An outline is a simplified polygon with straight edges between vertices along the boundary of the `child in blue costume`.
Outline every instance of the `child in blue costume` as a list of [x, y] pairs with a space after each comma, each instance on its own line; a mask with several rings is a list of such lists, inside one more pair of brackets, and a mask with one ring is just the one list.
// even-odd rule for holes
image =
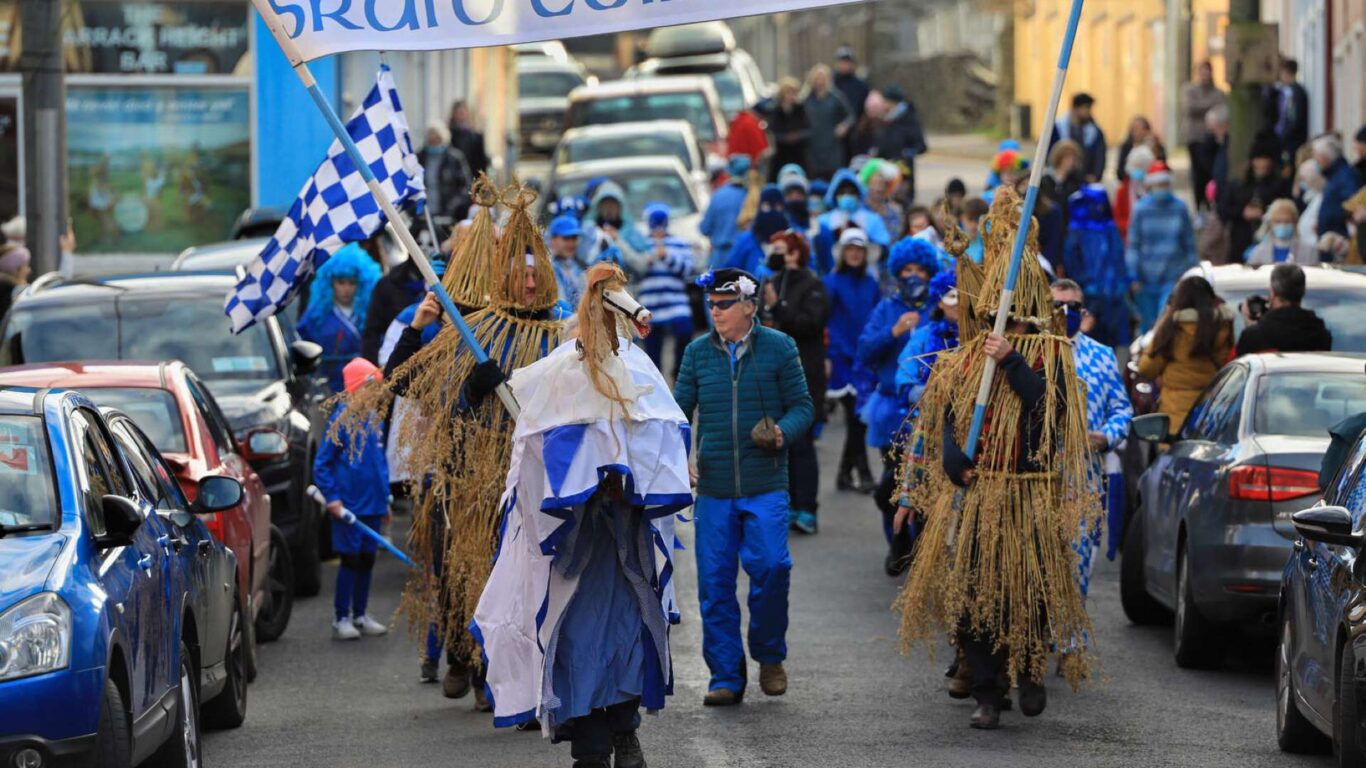
[[824, 203], [827, 211], [819, 216], [820, 230], [813, 243], [815, 268], [818, 274], [825, 275], [834, 268], [834, 245], [839, 242], [840, 234], [850, 227], [862, 230], [870, 246], [869, 263], [874, 265], [891, 244], [891, 237], [881, 216], [867, 206], [867, 191], [853, 171], [845, 169], [836, 173], [825, 193]]
[[670, 233], [670, 209], [664, 203], [652, 203], [645, 208], [645, 219], [650, 232], [650, 265], [638, 287], [638, 300], [652, 315], [653, 332], [642, 341], [645, 349], [655, 366], [664, 371], [662, 357], [664, 339], [673, 337], [675, 358], [674, 375], [680, 370], [684, 351], [692, 336], [694, 326], [686, 281], [694, 269], [694, 256], [691, 244], [686, 239]]
[[889, 575], [896, 576], [903, 572], [908, 540], [892, 536], [892, 522], [896, 509], [892, 499], [897, 473], [895, 438], [909, 411], [897, 393], [896, 380], [898, 357], [912, 332], [930, 320], [929, 281], [938, 271], [938, 249], [928, 241], [908, 237], [901, 240], [892, 249], [888, 267], [897, 280], [897, 293], [882, 300], [874, 310], [859, 338], [857, 357], [860, 364], [875, 374], [877, 381], [876, 388], [861, 405], [859, 414], [867, 428], [867, 444], [882, 452], [883, 472], [874, 499], [883, 516], [884, 530], [891, 547], [884, 566]]
[[849, 228], [844, 231], [836, 248], [835, 268], [824, 277], [830, 312], [827, 328], [828, 340], [827, 356], [830, 372], [826, 399], [840, 402], [845, 415], [846, 435], [836, 482], [839, 491], [871, 492], [875, 486], [867, 458], [865, 426], [857, 414], [857, 404], [873, 388], [872, 376], [856, 362], [859, 337], [881, 296], [879, 285], [868, 269], [866, 236], [861, 229]]
[[[389, 516], [389, 473], [381, 424], [371, 424], [364, 436], [354, 441], [348, 429], [342, 425], [335, 439], [322, 439], [314, 462], [313, 475], [316, 486], [327, 500], [327, 511], [331, 515], [332, 547], [340, 560], [335, 587], [333, 637], [338, 640], [353, 640], [361, 637], [386, 634], [388, 628], [368, 616], [367, 610], [371, 579], [379, 544], [340, 518], [343, 508], [352, 512], [358, 521], [378, 531]], [[349, 393], [382, 378], [380, 370], [364, 358], [355, 358], [344, 367], [345, 390]], [[339, 420], [347, 406], [337, 407], [329, 422]]]
[[326, 376], [331, 392], [336, 395], [344, 390], [343, 367], [361, 353], [361, 340], [371, 295], [382, 274], [379, 265], [357, 244], [348, 244], [340, 249], [320, 267], [311, 284], [309, 304], [298, 325], [299, 336], [323, 347], [321, 371]]
[[1134, 279], [1128, 273], [1125, 258], [1125, 245], [1114, 219], [1108, 197], [1103, 185], [1086, 185], [1069, 200], [1071, 219], [1063, 255], [1062, 266], [1067, 277], [1080, 285], [1085, 297], [1086, 308], [1095, 320], [1095, 325], [1088, 335], [1106, 347], [1127, 347], [1132, 340], [1131, 314], [1126, 301], [1128, 290]]

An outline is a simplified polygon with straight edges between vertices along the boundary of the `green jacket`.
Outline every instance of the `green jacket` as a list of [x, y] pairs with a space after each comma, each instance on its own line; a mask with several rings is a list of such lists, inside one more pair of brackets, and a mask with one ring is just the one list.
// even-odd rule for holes
[[765, 451], [753, 442], [750, 431], [765, 416], [775, 419], [783, 434], [785, 447], [800, 437], [812, 426], [814, 411], [795, 341], [784, 333], [757, 325], [748, 337], [739, 344], [734, 363], [726, 345], [714, 331], [688, 345], [674, 389], [674, 397], [685, 414], [693, 421], [698, 438], [699, 495], [717, 498], [735, 498], [752, 496], [788, 489], [787, 450]]

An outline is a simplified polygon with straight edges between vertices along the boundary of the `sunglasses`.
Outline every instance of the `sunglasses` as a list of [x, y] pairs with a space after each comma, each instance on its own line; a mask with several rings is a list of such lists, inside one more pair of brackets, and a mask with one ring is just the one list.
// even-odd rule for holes
[[718, 309], [725, 311], [730, 309], [737, 304], [742, 303], [740, 299], [723, 300], [715, 301], [709, 299], [705, 301], [709, 310]]
[[1061, 308], [1066, 307], [1069, 311], [1076, 312], [1082, 311], [1084, 307], [1083, 301], [1070, 301], [1066, 302], [1062, 301], [1054, 300], [1053, 304], [1055, 308]]

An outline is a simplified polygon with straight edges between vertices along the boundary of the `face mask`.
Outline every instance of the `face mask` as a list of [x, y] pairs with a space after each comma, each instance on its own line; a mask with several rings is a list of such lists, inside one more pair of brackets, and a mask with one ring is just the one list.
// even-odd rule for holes
[[913, 275], [899, 281], [899, 293], [904, 303], [915, 309], [923, 308], [928, 298], [928, 283], [918, 275]]
[[619, 230], [623, 227], [623, 219], [620, 217], [609, 218], [601, 215], [597, 217], [597, 223], [601, 226], [610, 226]]
[[1275, 224], [1272, 228], [1273, 237], [1277, 240], [1282, 241], [1290, 241], [1294, 235], [1295, 229], [1295, 225], [1291, 224]]
[[813, 197], [808, 199], [807, 204], [807, 209], [810, 214], [817, 215], [824, 212], [824, 204], [817, 198]]
[[858, 195], [849, 195], [847, 194], [838, 196], [837, 201], [839, 209], [846, 214], [854, 214], [859, 210], [860, 202]]
[[1080, 330], [1083, 318], [1081, 311], [1073, 311], [1070, 307], [1065, 309], [1065, 333], [1068, 338], [1075, 337]]
[[776, 272], [783, 270], [785, 267], [785, 255], [780, 255], [772, 252], [770, 248], [766, 246], [765, 249], [767, 253], [766, 264], [771, 271]]
[[1157, 201], [1161, 202], [1170, 201], [1174, 196], [1172, 191], [1168, 189], [1155, 189], [1148, 192], [1147, 196], [1152, 198]]
[[1129, 173], [1129, 179], [1136, 183], [1142, 183], [1146, 177], [1146, 171], [1142, 170], [1137, 170]]

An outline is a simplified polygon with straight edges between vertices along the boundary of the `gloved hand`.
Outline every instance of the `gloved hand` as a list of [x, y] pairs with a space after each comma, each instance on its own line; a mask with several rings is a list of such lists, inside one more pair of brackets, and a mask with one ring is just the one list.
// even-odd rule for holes
[[474, 367], [465, 384], [465, 398], [472, 405], [477, 404], [494, 391], [498, 386], [507, 381], [507, 376], [500, 370], [495, 362], [491, 359], [478, 364]]

